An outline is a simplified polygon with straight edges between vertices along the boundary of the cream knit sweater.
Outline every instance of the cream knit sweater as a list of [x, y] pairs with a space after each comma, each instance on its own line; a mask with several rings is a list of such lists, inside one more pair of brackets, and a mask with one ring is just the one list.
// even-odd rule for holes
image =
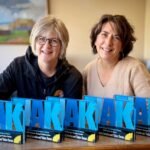
[[144, 64], [142, 63], [138, 60], [132, 57], [128, 56], [120, 61], [118, 63], [115, 67], [111, 77], [106, 86], [102, 86], [102, 85], [98, 76], [97, 69], [97, 62], [98, 58], [94, 59], [94, 60], [87, 64], [83, 72], [84, 86], [85, 95], [97, 96], [102, 97], [107, 97], [111, 98], [116, 94], [130, 95], [144, 97], [150, 97], [150, 75]]

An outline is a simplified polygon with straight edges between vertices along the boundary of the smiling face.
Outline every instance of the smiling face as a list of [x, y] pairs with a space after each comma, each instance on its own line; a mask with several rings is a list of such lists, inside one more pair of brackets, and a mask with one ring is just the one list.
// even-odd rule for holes
[[61, 43], [56, 33], [57, 32], [44, 32], [44, 33], [37, 37], [35, 46], [36, 48], [36, 53], [38, 57], [38, 62], [42, 64], [42, 63], [49, 64], [53, 63], [57, 63], [58, 60], [61, 52]]
[[113, 22], [109, 22], [105, 23], [102, 27], [102, 28], [101, 32], [97, 35], [97, 40], [96, 38], [95, 44], [98, 54], [99, 55], [101, 59], [111, 62], [115, 62], [119, 60], [120, 54], [120, 53], [122, 50], [122, 43], [120, 38], [116, 30], [115, 31], [115, 26]]

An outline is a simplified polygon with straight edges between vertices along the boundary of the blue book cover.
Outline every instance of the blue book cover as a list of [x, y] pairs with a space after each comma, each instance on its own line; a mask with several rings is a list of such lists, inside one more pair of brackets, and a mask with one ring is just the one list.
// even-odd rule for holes
[[139, 97], [135, 97], [135, 101], [136, 115], [136, 133], [140, 135], [146, 136], [150, 136], [150, 98]]
[[81, 140], [89, 141], [90, 142], [96, 142], [98, 139], [98, 124], [97, 120], [99, 116], [99, 113], [97, 107], [97, 103], [93, 101], [85, 100], [70, 99], [66, 99], [65, 104], [66, 108], [65, 109], [65, 120], [64, 124], [65, 130], [65, 137]]
[[1, 113], [0, 122], [0, 141], [5, 142], [13, 143], [17, 144], [21, 144], [25, 143], [25, 103], [23, 102], [15, 103], [17, 102], [9, 101], [5, 101], [1, 100], [0, 103], [0, 115]]
[[48, 98], [45, 100], [34, 99], [24, 98], [16, 98], [18, 97], [11, 99], [14, 101], [24, 101], [25, 103], [25, 112], [26, 116], [25, 120], [26, 124], [26, 137], [28, 138], [32, 138], [42, 140], [50, 141], [58, 143], [62, 141], [64, 137], [63, 134], [63, 125], [64, 115], [61, 113], [65, 111], [64, 108], [63, 104], [65, 104], [62, 99], [58, 98], [57, 101], [54, 96], [52, 99]]
[[99, 115], [98, 119], [99, 125], [99, 134], [101, 135], [105, 135], [107, 136], [125, 140], [134, 141], [135, 139], [135, 124], [136, 126], [135, 119], [135, 114], [134, 101], [134, 97], [121, 95], [115, 95], [114, 98], [105, 98], [90, 96], [85, 95], [84, 98], [84, 99], [93, 101], [97, 101], [97, 105], [99, 108]]

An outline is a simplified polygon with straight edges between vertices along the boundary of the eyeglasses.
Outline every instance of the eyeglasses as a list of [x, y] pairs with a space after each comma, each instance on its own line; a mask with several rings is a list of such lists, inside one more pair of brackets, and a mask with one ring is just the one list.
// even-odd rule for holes
[[38, 44], [43, 45], [46, 43], [47, 40], [48, 42], [52, 47], [56, 47], [60, 44], [60, 40], [56, 38], [46, 39], [48, 38], [40, 36], [36, 38], [38, 39], [37, 40]]

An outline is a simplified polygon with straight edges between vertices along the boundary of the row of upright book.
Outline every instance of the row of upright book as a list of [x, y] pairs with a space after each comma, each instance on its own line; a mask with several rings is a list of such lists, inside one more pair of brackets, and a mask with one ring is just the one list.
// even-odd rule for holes
[[150, 136], [150, 98], [137, 97], [124, 95], [114, 95], [114, 98], [104, 98], [84, 95], [83, 99], [76, 99], [53, 97], [48, 97], [44, 100], [38, 99], [23, 98], [17, 97], [12, 97], [10, 101], [6, 101], [2, 100], [0, 102], [0, 141], [21, 144], [25, 143], [28, 138], [31, 138], [53, 142], [60, 143], [66, 138], [71, 138], [91, 142], [95, 142], [99, 140], [100, 135], [102, 135], [135, 142], [137, 134], [146, 136]]

